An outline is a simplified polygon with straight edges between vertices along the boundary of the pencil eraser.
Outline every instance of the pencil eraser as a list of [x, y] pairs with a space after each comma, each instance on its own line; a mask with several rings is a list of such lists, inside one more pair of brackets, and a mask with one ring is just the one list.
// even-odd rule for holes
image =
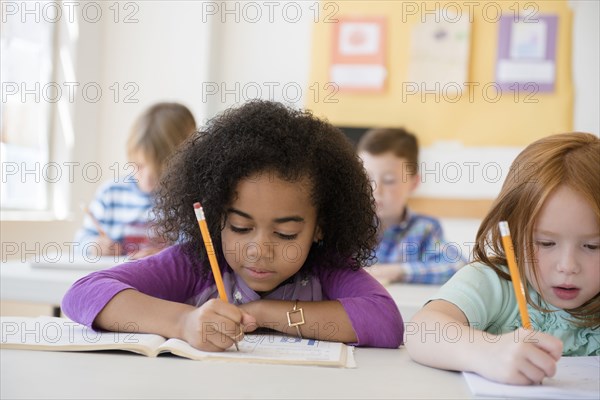
[[509, 236], [510, 234], [509, 226], [507, 221], [500, 221], [499, 224], [499, 228], [501, 236]]
[[195, 202], [197, 203], [194, 203], [194, 210], [197, 220], [203, 220], [205, 219], [203, 210], [200, 203], [199, 202]]

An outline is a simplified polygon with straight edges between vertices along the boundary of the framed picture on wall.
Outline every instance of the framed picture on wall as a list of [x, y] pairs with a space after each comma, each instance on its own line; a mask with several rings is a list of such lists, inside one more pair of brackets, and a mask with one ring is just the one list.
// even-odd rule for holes
[[338, 22], [333, 25], [333, 47], [332, 62], [330, 66], [330, 80], [338, 85], [340, 91], [383, 91], [387, 73], [385, 64], [386, 22], [383, 17], [377, 18], [339, 18]]
[[523, 90], [529, 92], [551, 92], [555, 91], [556, 71], [556, 48], [558, 15], [537, 15], [531, 18], [508, 16], [503, 16], [500, 20], [499, 26], [498, 53], [496, 69], [496, 81], [503, 90]]
[[418, 85], [423, 90], [434, 90], [445, 93], [449, 91], [462, 93], [464, 82], [468, 81], [471, 27], [468, 14], [453, 15], [450, 21], [448, 15], [441, 11], [434, 14], [428, 14], [417, 23], [412, 26], [411, 31], [410, 54], [408, 62], [408, 82]]

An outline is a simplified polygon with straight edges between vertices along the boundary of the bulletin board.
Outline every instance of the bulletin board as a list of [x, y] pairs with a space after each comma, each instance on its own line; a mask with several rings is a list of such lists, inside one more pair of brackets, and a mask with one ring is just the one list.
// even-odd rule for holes
[[[328, 18], [319, 20], [313, 27], [311, 70], [309, 79], [310, 95], [306, 95], [306, 107], [338, 126], [377, 127], [402, 126], [417, 134], [423, 147], [441, 140], [457, 140], [466, 146], [524, 146], [543, 136], [572, 130], [574, 93], [571, 72], [571, 36], [572, 14], [566, 1], [486, 1], [482, 2], [456, 1], [344, 1], [332, 3], [325, 0], [320, 3], [321, 9], [329, 11]], [[436, 94], [432, 86], [414, 92], [415, 86], [409, 81], [411, 61], [411, 36], [415, 27], [429, 13], [436, 8], [436, 4], [448, 21], [458, 12], [470, 14], [469, 52], [466, 77], [468, 84], [459, 96], [448, 86]], [[521, 85], [512, 88], [504, 86], [501, 93], [497, 92], [498, 67], [501, 17], [526, 18], [529, 22], [555, 20], [552, 59], [554, 63], [551, 89], [539, 90]], [[380, 20], [386, 36], [380, 41], [383, 46], [385, 79], [381, 90], [354, 91], [342, 90], [331, 84], [331, 66], [334, 62], [335, 49], [336, 21], [355, 20]], [[333, 3], [336, 10], [330, 10]]]

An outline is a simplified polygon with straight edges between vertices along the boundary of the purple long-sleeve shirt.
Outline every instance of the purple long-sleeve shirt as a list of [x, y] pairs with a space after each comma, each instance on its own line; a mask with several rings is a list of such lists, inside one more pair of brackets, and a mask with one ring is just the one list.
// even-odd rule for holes
[[[95, 272], [77, 281], [68, 291], [62, 301], [62, 311], [74, 321], [91, 326], [98, 314], [115, 295], [125, 289], [134, 289], [151, 296], [166, 300], [200, 306], [209, 299], [219, 297], [213, 278], [201, 279], [194, 268], [198, 261], [191, 260], [183, 251], [180, 246], [173, 246], [151, 257], [123, 264], [110, 269]], [[309, 275], [302, 270], [263, 298], [268, 299], [309, 301], [336, 300], [340, 302], [348, 315], [358, 340], [356, 345], [361, 346], [396, 348], [402, 344], [404, 327], [400, 313], [395, 303], [384, 287], [363, 270], [324, 270], [314, 267]], [[242, 304], [261, 299], [259, 295], [247, 286], [243, 280], [236, 275], [230, 267], [221, 267], [225, 287], [229, 297], [236, 304]]]

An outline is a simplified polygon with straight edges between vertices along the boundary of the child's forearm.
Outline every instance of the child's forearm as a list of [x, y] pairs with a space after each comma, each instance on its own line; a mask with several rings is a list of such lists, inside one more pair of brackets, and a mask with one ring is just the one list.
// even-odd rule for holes
[[457, 321], [440, 312], [428, 310], [421, 310], [405, 328], [406, 336], [405, 345], [412, 359], [422, 364], [443, 369], [461, 371], [473, 371], [478, 368], [474, 364], [479, 357], [473, 357], [473, 354], [486, 354], [482, 348], [483, 332], [473, 329], [464, 321]]
[[442, 300], [434, 300], [417, 313], [406, 329], [406, 346], [411, 358], [420, 363], [443, 369], [475, 372], [491, 380], [513, 384], [539, 384], [544, 378], [554, 376], [556, 364], [562, 353], [562, 341], [550, 335], [521, 328], [511, 332], [498, 335], [468, 327], [466, 316], [456, 306]]
[[452, 276], [463, 263], [461, 262], [453, 263], [431, 262], [414, 261], [405, 263], [379, 263], [366, 269], [370, 274], [381, 282], [387, 283], [402, 282], [425, 284], [443, 284]]
[[370, 273], [373, 277], [384, 284], [402, 281], [403, 273], [401, 264], [397, 263], [379, 263], [369, 267], [365, 270]]
[[183, 338], [182, 320], [189, 312], [193, 312], [196, 308], [190, 305], [155, 298], [132, 289], [128, 289], [120, 292], [111, 299], [97, 316], [94, 321], [94, 326], [107, 330], [157, 334], [169, 338]]
[[438, 259], [431, 259], [423, 261], [410, 261], [405, 263], [399, 264], [398, 268], [401, 272], [401, 280], [404, 282], [422, 284], [443, 284], [464, 264], [462, 261], [456, 262], [444, 262], [442, 257]]
[[[348, 343], [353, 343], [357, 341], [356, 335], [346, 311], [339, 301], [322, 301], [308, 302], [298, 301], [297, 309], [302, 308], [305, 323], [299, 326], [301, 337]], [[297, 328], [288, 326], [287, 312], [292, 311], [295, 302], [274, 300], [259, 300], [242, 306], [242, 308], [256, 318], [258, 327], [269, 328], [298, 337]], [[291, 314], [292, 322], [300, 321], [300, 313]]]

